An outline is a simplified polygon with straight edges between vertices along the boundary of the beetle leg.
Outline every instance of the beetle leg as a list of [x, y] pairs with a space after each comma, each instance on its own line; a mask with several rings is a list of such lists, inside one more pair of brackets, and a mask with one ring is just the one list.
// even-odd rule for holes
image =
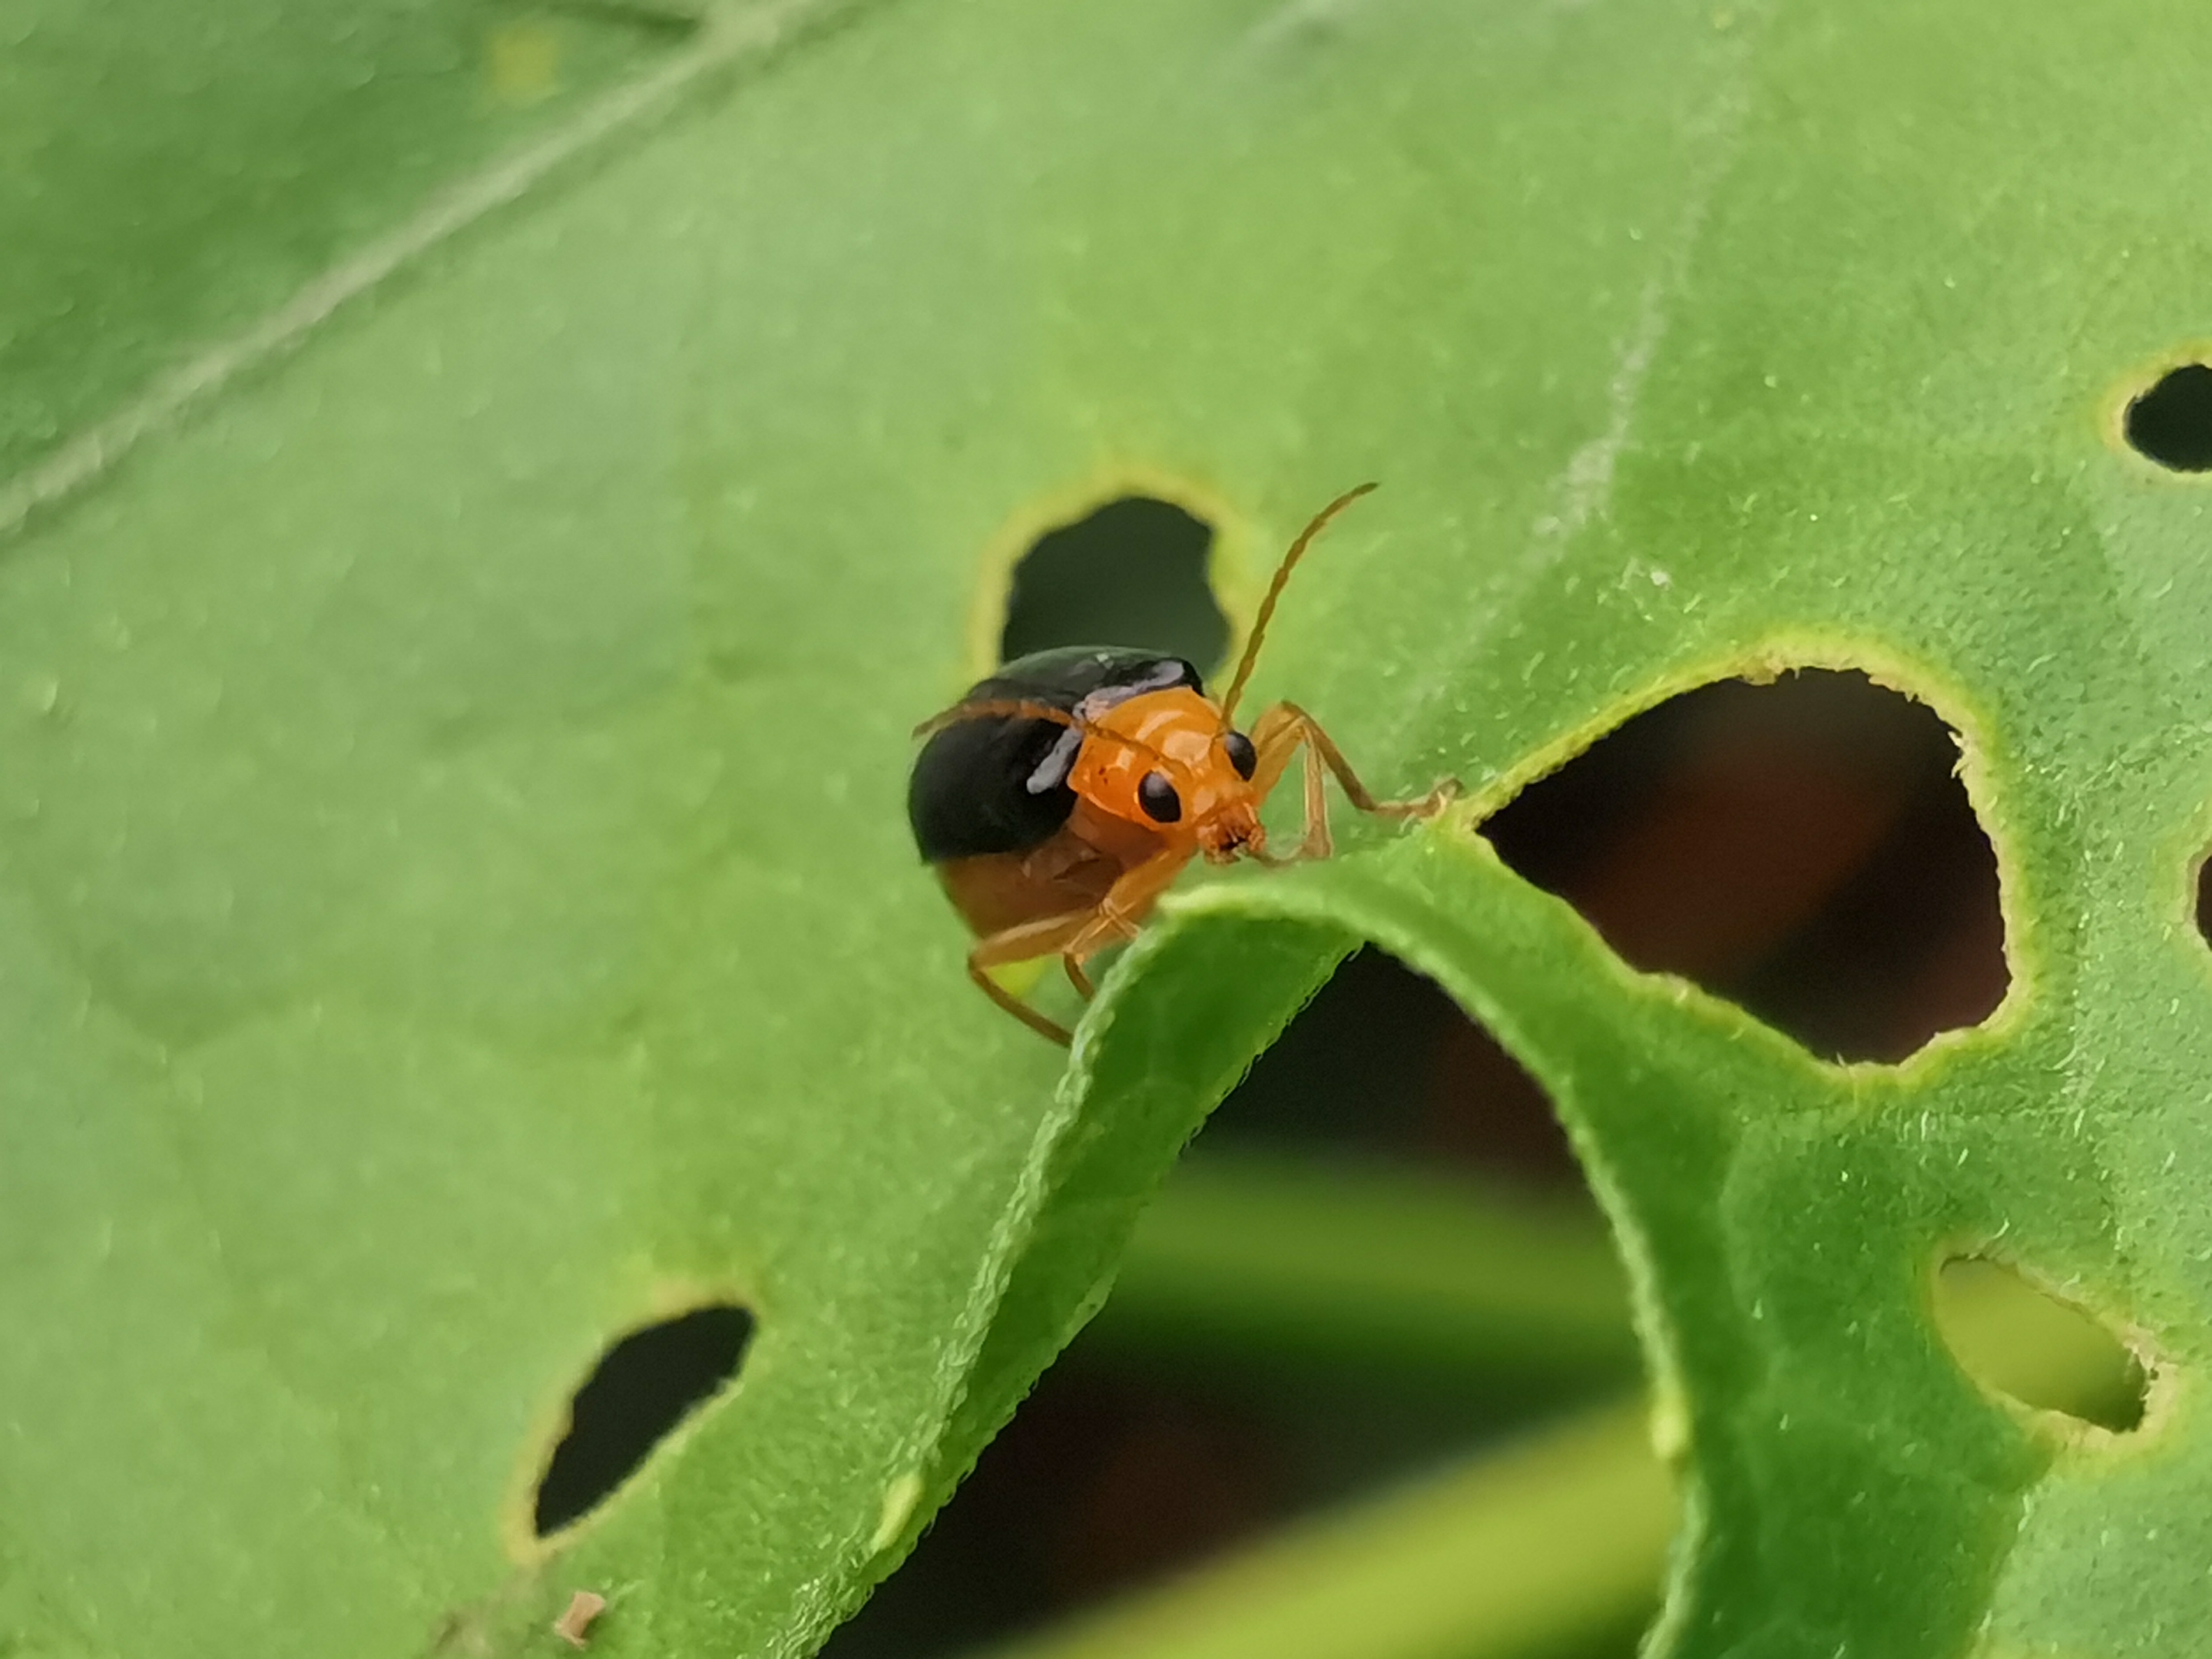
[[1139, 923], [1190, 857], [1187, 851], [1173, 849], [1161, 852], [1123, 872], [1098, 902], [1090, 908], [1019, 924], [978, 941], [967, 957], [969, 975], [993, 1001], [1042, 1035], [1066, 1047], [1073, 1040], [1069, 1031], [1007, 991], [989, 975], [989, 969], [1058, 953], [1073, 982], [1088, 996], [1092, 988], [1083, 963], [1108, 945], [1135, 938]]
[[1193, 854], [1187, 849], [1170, 847], [1123, 872], [1093, 909], [1090, 926], [1066, 947], [1066, 953], [1079, 967], [1084, 961], [1110, 945], [1135, 939], [1140, 924]]
[[1068, 1030], [1029, 1006], [993, 978], [988, 969], [1061, 951], [1091, 924], [1095, 912], [1088, 909], [1018, 924], [979, 940], [969, 951], [966, 966], [970, 978], [998, 1006], [1044, 1036], [1065, 1047], [1073, 1040]]
[[1401, 818], [1432, 817], [1458, 794], [1456, 781], [1442, 781], [1425, 796], [1408, 800], [1379, 800], [1364, 787], [1334, 742], [1313, 718], [1294, 704], [1281, 702], [1267, 709], [1255, 724], [1250, 733], [1256, 757], [1253, 782], [1255, 792], [1265, 799], [1302, 746], [1304, 751], [1304, 832], [1295, 859], [1324, 858], [1333, 850], [1323, 782], [1323, 769], [1334, 775], [1353, 807], [1367, 814]]
[[1080, 961], [1073, 956], [1063, 954], [1062, 960], [1067, 976], [1076, 990], [1087, 1001], [1095, 998], [1096, 987]]

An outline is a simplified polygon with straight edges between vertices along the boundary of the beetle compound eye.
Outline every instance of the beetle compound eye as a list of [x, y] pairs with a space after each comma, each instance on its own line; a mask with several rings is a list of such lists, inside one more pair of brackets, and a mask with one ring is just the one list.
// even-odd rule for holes
[[1240, 732], [1230, 731], [1223, 736], [1222, 745], [1231, 764], [1240, 777], [1248, 781], [1254, 775], [1256, 765], [1256, 753], [1249, 738]]
[[1156, 822], [1168, 823], [1178, 822], [1182, 816], [1182, 803], [1178, 793], [1169, 780], [1160, 772], [1147, 773], [1140, 781], [1138, 791], [1139, 803], [1146, 813]]

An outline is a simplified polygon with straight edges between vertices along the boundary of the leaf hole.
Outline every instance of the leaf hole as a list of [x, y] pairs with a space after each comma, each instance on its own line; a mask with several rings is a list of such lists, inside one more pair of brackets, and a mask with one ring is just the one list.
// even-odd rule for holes
[[684, 1420], [732, 1382], [750, 1340], [755, 1322], [750, 1311], [732, 1304], [713, 1304], [633, 1331], [611, 1345], [572, 1398], [565, 1432], [555, 1448], [536, 1492], [533, 1530], [542, 1539], [584, 1518], [642, 1466], [653, 1449]]
[[1853, 672], [1800, 670], [1764, 684], [1729, 679], [1677, 696], [1617, 726], [1557, 771], [1528, 786], [1482, 826], [1504, 861], [1526, 878], [1572, 902], [1623, 958], [1639, 970], [1677, 974], [1737, 1004], [1815, 1052], [1839, 1060], [1899, 1061], [1939, 1032], [1977, 1024], [1997, 1007], [2008, 985], [1996, 854], [1957, 774], [1958, 739], [1933, 709]]
[[2200, 362], [2188, 362], [2171, 369], [2128, 404], [2123, 419], [2123, 432], [2129, 444], [2145, 457], [2171, 470], [2192, 472], [2212, 470], [2212, 368]]
[[1580, 1169], [1543, 1088], [1437, 984], [1381, 949], [1367, 945], [1346, 959], [1212, 1116], [1194, 1152], [1198, 1157], [1254, 1149], [1290, 1149], [1332, 1161], [1348, 1156], [1427, 1166], [1453, 1167], [1537, 1187], [1579, 1187]]
[[1980, 1386], [2034, 1409], [2056, 1412], [2118, 1434], [2136, 1430], [2145, 1417], [2150, 1376], [2137, 1355], [2095, 1316], [2040, 1287], [2011, 1267], [1984, 1255], [1965, 1255], [1944, 1261], [1935, 1279], [1935, 1310], [1938, 1328], [1960, 1367]]
[[1208, 579], [1214, 528], [1180, 506], [1154, 497], [1132, 495], [1110, 501], [1080, 519], [1046, 532], [1022, 556], [1014, 568], [999, 647], [1002, 661], [1054, 647], [1092, 645], [1149, 648], [1184, 658], [1208, 672], [1224, 659], [1230, 625]]

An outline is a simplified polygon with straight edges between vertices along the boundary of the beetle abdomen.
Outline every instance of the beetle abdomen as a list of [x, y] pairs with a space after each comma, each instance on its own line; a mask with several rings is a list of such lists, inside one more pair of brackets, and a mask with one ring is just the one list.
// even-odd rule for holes
[[[908, 813], [917, 848], [927, 862], [1023, 851], [1046, 842], [1066, 823], [1075, 802], [1066, 781], [1080, 743], [1072, 728], [1038, 718], [997, 716], [956, 721], [933, 734], [917, 758], [909, 781]], [[1020, 701], [1040, 703], [1087, 719], [1132, 696], [1183, 685], [1202, 693], [1200, 677], [1189, 662], [1156, 653], [1112, 647], [1054, 648], [1017, 659], [970, 689], [963, 702]]]

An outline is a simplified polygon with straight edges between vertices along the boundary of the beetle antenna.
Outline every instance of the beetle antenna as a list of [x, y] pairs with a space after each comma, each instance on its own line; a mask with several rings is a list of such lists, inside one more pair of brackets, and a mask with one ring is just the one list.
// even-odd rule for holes
[[1173, 764], [1162, 751], [1134, 738], [1095, 726], [1071, 712], [1048, 703], [1023, 699], [986, 699], [963, 702], [945, 710], [915, 727], [913, 737], [919, 739], [968, 720], [987, 719], [1035, 719], [1066, 727], [1089, 738], [1101, 738], [1151, 757], [1164, 765]]
[[1349, 504], [1379, 487], [1370, 481], [1347, 490], [1322, 508], [1297, 537], [1276, 570], [1259, 610], [1251, 632], [1221, 708], [1224, 730], [1231, 726], [1236, 706], [1249, 678], [1280, 595], [1294, 567], [1322, 530]]
[[962, 702], [943, 711], [915, 727], [911, 735], [918, 739], [971, 720], [1004, 718], [1038, 719], [1090, 735], [1091, 726], [1070, 712], [1045, 702], [1018, 699], [989, 699]]

